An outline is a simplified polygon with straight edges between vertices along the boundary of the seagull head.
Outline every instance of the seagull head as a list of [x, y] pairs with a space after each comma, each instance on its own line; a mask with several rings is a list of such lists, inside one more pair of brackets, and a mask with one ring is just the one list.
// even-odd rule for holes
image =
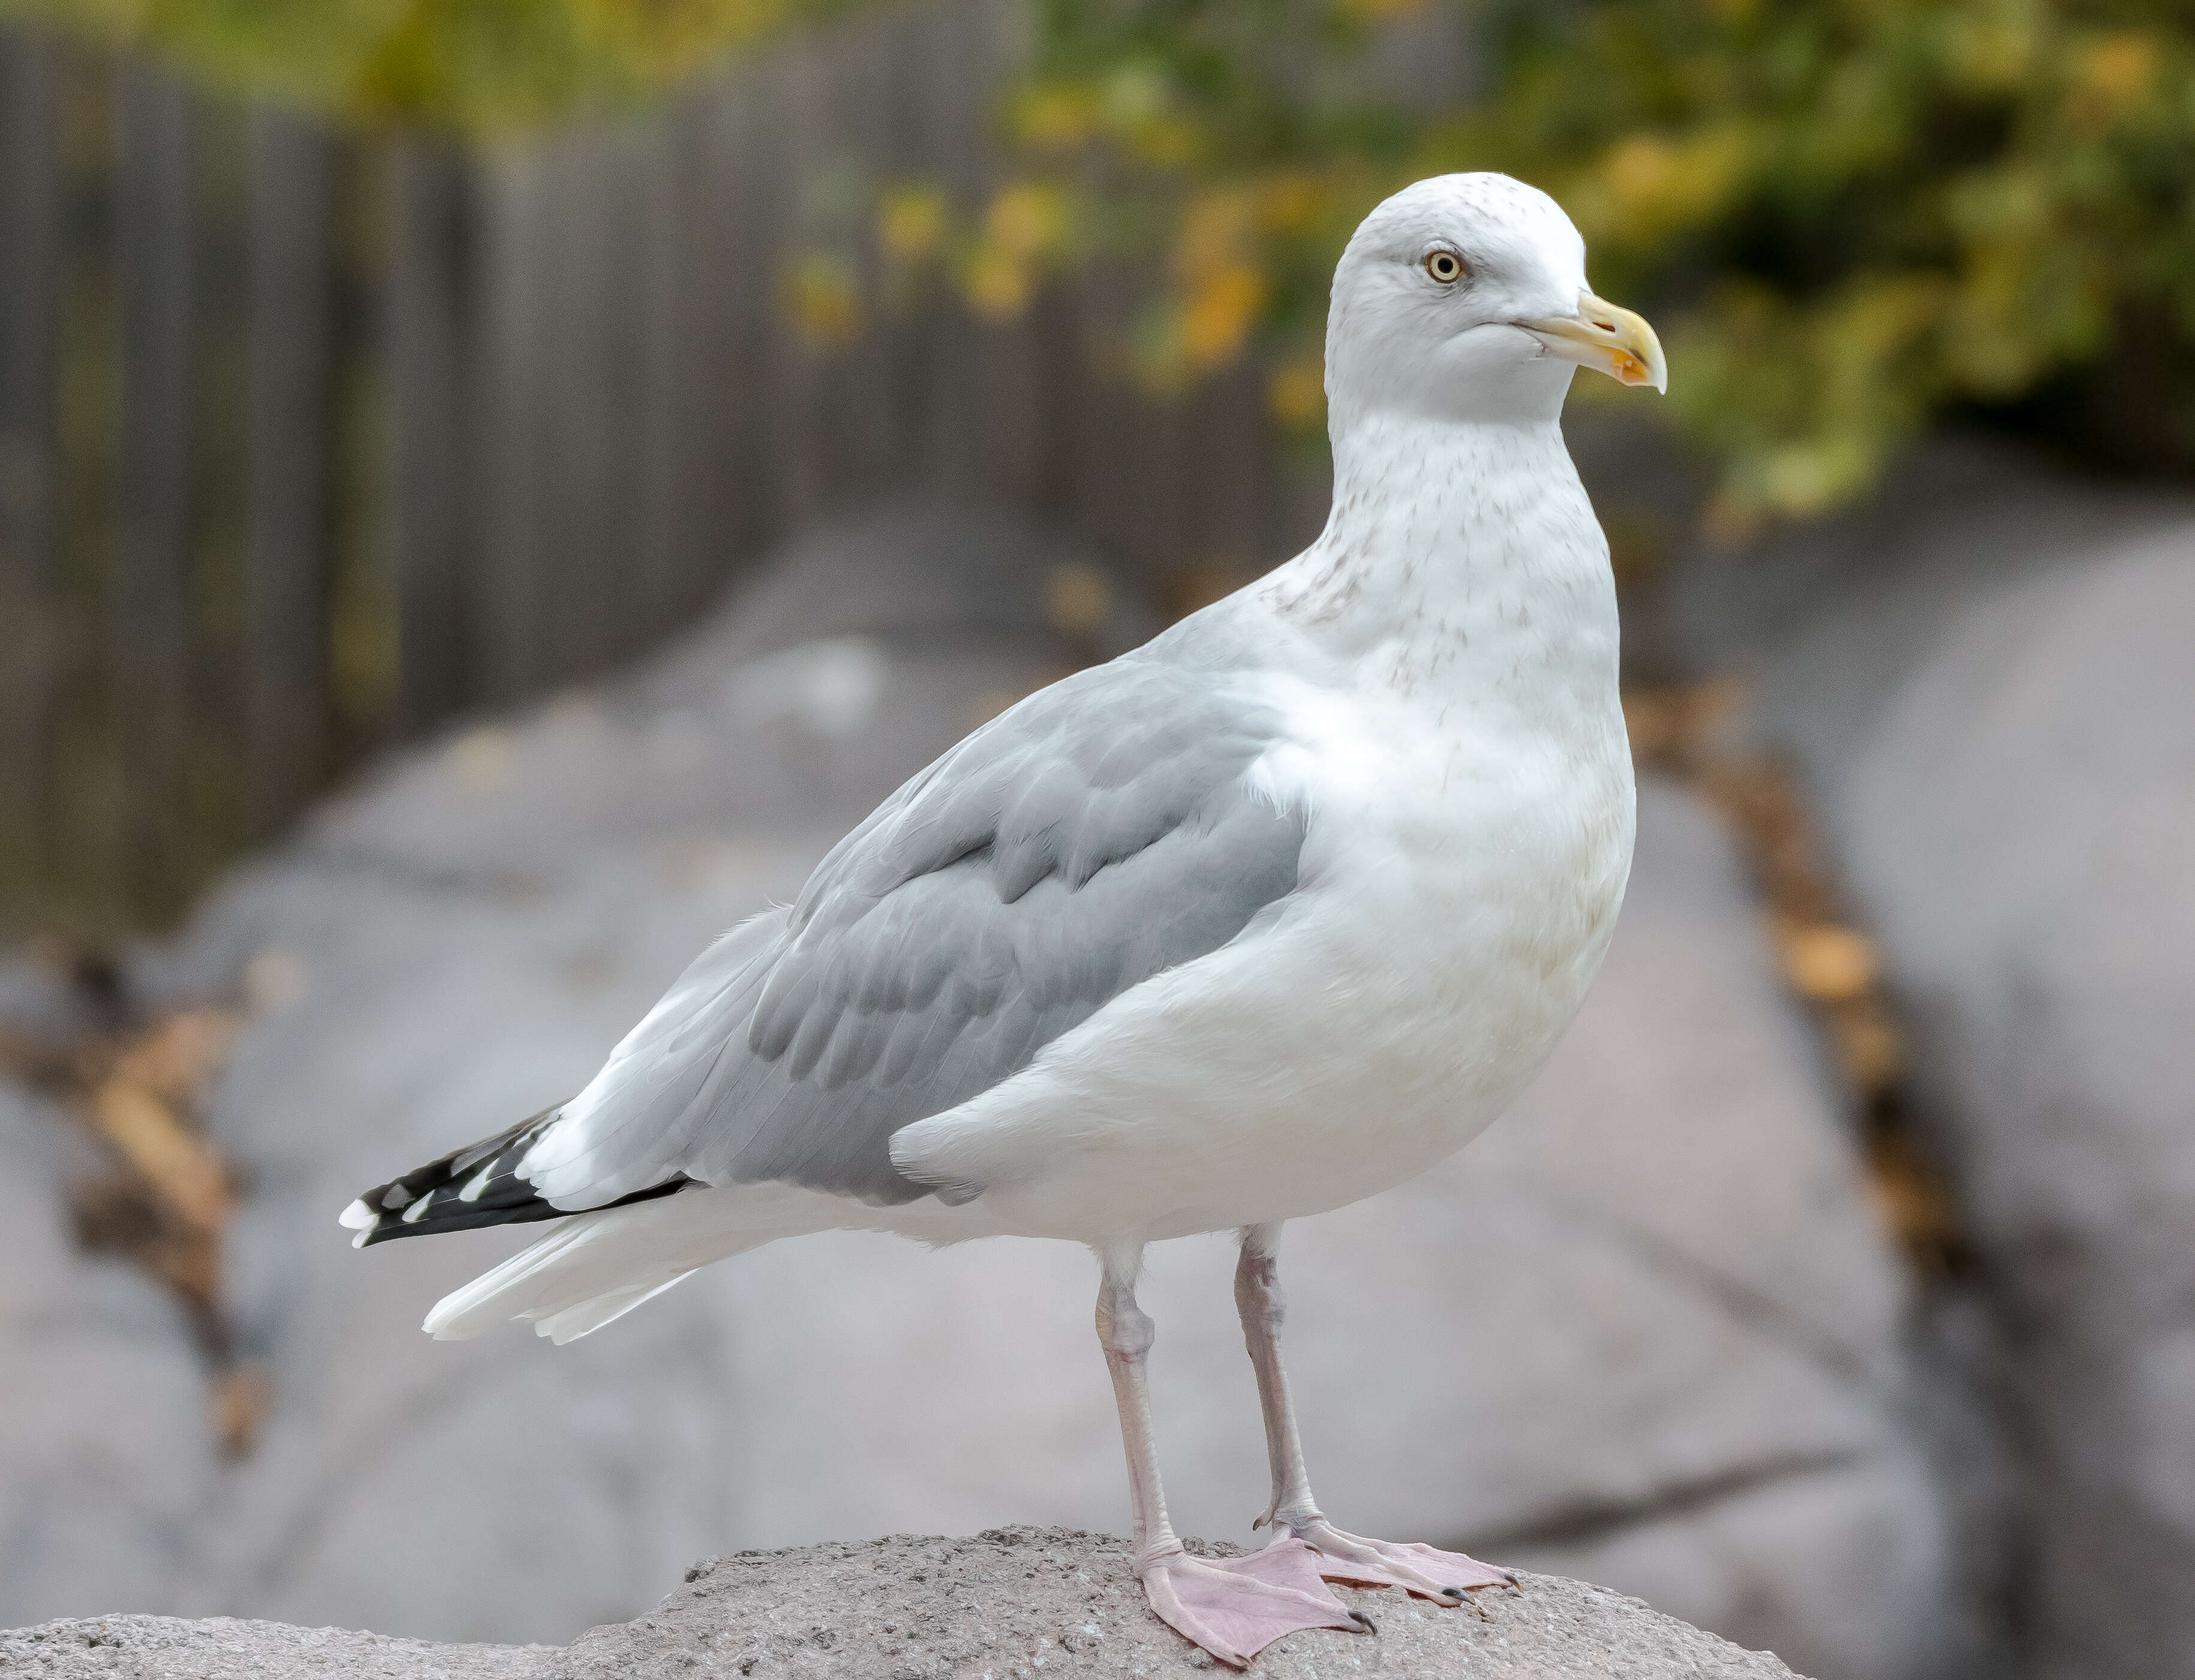
[[1367, 414], [1397, 411], [1462, 421], [1529, 423], [1556, 417], [1576, 366], [1590, 367], [1623, 382], [1666, 390], [1666, 364], [1655, 331], [1641, 316], [1597, 297], [1586, 285], [1584, 241], [1559, 204], [1541, 191], [1497, 173], [1446, 175], [1418, 181], [1380, 203], [1356, 230], [1336, 269], [1329, 314], [1326, 375], [1331, 423], [1339, 432]]

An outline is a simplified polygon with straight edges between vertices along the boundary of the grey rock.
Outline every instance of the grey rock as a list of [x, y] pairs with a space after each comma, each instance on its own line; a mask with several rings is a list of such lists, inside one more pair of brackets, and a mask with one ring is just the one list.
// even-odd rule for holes
[[175, 1593], [187, 1537], [218, 1477], [205, 1376], [187, 1324], [164, 1292], [118, 1262], [80, 1254], [69, 1226], [67, 1184], [86, 1169], [73, 1125], [22, 1093], [0, 1085], [0, 1622], [95, 1611], [112, 1602], [166, 1602]]
[[[1959, 451], [1926, 457], [1847, 526], [1758, 558], [1760, 595], [1809, 599], [1812, 608], [1766, 649], [1760, 730], [1800, 757], [1817, 788], [1856, 905], [1880, 940], [1913, 1036], [1915, 1093], [1955, 1184], [1994, 1343], [1970, 1355], [2008, 1412], [2024, 1496], [2010, 1537], [2031, 1672], [2047, 1680], [2159, 1680], [2195, 1671], [2195, 503], [2069, 479], [2012, 453]], [[1847, 543], [1850, 576], [1824, 561]]]
[[51, 961], [40, 961], [27, 954], [0, 952], [0, 1031], [32, 1045], [60, 1044], [106, 1024], [85, 987], [73, 984]]
[[443, 1644], [327, 1628], [307, 1629], [275, 1622], [216, 1617], [199, 1620], [133, 1614], [54, 1621], [0, 1632], [0, 1676], [12, 1680], [279, 1680], [297, 1677], [384, 1680], [534, 1680], [545, 1654], [542, 1648]]
[[603, 847], [660, 847], [669, 837], [851, 825], [921, 765], [1005, 705], [1086, 664], [1123, 652], [1155, 633], [1159, 622], [1084, 549], [1051, 532], [992, 513], [915, 506], [825, 527], [796, 541], [722, 610], [631, 678], [596, 691], [574, 691], [520, 718], [487, 720], [426, 753], [402, 756], [313, 816], [298, 843], [331, 866], [409, 873], [418, 882], [523, 890]]
[[2082, 563], [2093, 555], [2172, 531], [2195, 517], [2195, 497], [2152, 486], [2103, 482], [2071, 475], [2043, 457], [2002, 442], [1956, 435], [1933, 440], [1901, 462], [1873, 498], [1833, 517], [1786, 530], [1757, 545], [1705, 552], [1677, 568], [1668, 592], [1683, 660], [1697, 671], [1749, 676], [1760, 688], [1757, 723], [1768, 740], [1796, 751], [1819, 780], [1832, 821], [1856, 745], [1876, 733], [1901, 686], [1976, 601]]
[[[566, 1649], [440, 1644], [262, 1622], [116, 1616], [0, 1633], [0, 1677], [43, 1680], [231, 1680], [375, 1675], [395, 1680], [685, 1680], [686, 1676], [861, 1677], [861, 1680], [1029, 1680], [1042, 1674], [1155, 1677], [1213, 1673], [1215, 1665], [1149, 1615], [1131, 1571], [1126, 1542], [1074, 1530], [1017, 1528], [960, 1539], [911, 1536], [708, 1559], [688, 1571], [686, 1585], [634, 1622], [592, 1629]], [[1489, 1680], [1790, 1680], [1791, 1671], [1768, 1654], [1746, 1651], [1604, 1589], [1527, 1574], [1515, 1587], [1478, 1593], [1476, 1610], [1435, 1608], [1388, 1593], [1342, 1592], [1377, 1625], [1374, 1634], [1297, 1633], [1267, 1648], [1251, 1671], [1266, 1680], [1306, 1680], [1343, 1666], [1407, 1675], [1466, 1674]]]
[[[930, 1254], [890, 1237], [844, 1232], [779, 1245], [704, 1274], [594, 1338], [558, 1350], [522, 1335], [438, 1345], [416, 1328], [433, 1300], [538, 1234], [521, 1228], [350, 1252], [331, 1217], [360, 1188], [570, 1093], [690, 956], [731, 921], [792, 891], [829, 840], [982, 711], [1074, 657], [1032, 597], [956, 580], [953, 548], [917, 531], [940, 598], [981, 604], [984, 633], [957, 640], [919, 591], [860, 582], [896, 550], [890, 522], [821, 538], [658, 669], [413, 753], [324, 812], [294, 846], [236, 877], [155, 976], [179, 992], [245, 987], [262, 1001], [214, 1104], [216, 1132], [258, 1184], [233, 1240], [241, 1334], [274, 1369], [274, 1406], [258, 1450], [222, 1479], [189, 1529], [190, 1579], [131, 1608], [240, 1612], [448, 1639], [559, 1639], [635, 1614], [697, 1552], [1035, 1520], [1092, 1530], [1119, 1520], [1126, 1498], [1119, 1441], [1089, 1317], [1095, 1282], [1087, 1256], [1065, 1245], [999, 1240]], [[1744, 877], [1718, 824], [1685, 794], [1649, 783], [1631, 900], [1605, 975], [1577, 1028], [1521, 1108], [1459, 1159], [1388, 1196], [1292, 1228], [1283, 1249], [1291, 1355], [1316, 1484], [1338, 1521], [1361, 1531], [1461, 1544], [1529, 1567], [1588, 1574], [1834, 1680], [1935, 1679], [1952, 1658], [1943, 1503], [1910, 1428], [1903, 1279], [1871, 1213], [1835, 1092], [1776, 982]], [[1161, 1246], [1151, 1257], [1159, 1438], [1177, 1515], [1192, 1530], [1242, 1533], [1266, 1492], [1255, 1398], [1228, 1291], [1230, 1247], [1218, 1240]], [[739, 680], [790, 647], [802, 659]]]
[[[544, 1666], [543, 1680], [597, 1680], [711, 1671], [797, 1676], [1028, 1677], [1047, 1672], [1158, 1676], [1213, 1671], [1213, 1664], [1150, 1615], [1132, 1572], [1127, 1543], [1097, 1533], [1014, 1527], [964, 1539], [895, 1536], [884, 1540], [707, 1559], [658, 1610], [620, 1626], [592, 1630]], [[1389, 1592], [1341, 1591], [1342, 1598], [1375, 1623], [1376, 1634], [1316, 1632], [1290, 1636], [1259, 1655], [1251, 1671], [1269, 1680], [1301, 1680], [1341, 1667], [1496, 1677], [1692, 1676], [1777, 1680], [1791, 1671], [1769, 1654], [1744, 1651], [1609, 1591], [1549, 1577], [1522, 1574], [1518, 1588], [1476, 1594], [1477, 1611], [1441, 1609]]]

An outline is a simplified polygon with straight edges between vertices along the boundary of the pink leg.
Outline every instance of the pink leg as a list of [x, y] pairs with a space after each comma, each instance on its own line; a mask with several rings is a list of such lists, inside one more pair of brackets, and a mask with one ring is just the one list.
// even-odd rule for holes
[[1345, 1608], [1321, 1579], [1319, 1559], [1310, 1546], [1290, 1539], [1240, 1559], [1196, 1558], [1187, 1553], [1171, 1528], [1158, 1473], [1147, 1389], [1145, 1361], [1155, 1336], [1151, 1321], [1135, 1304], [1132, 1283], [1141, 1257], [1138, 1248], [1103, 1257], [1106, 1269], [1097, 1306], [1097, 1326], [1115, 1391], [1129, 1469], [1134, 1528], [1135, 1564], [1155, 1614], [1222, 1662], [1243, 1668], [1263, 1647], [1287, 1633], [1313, 1628], [1361, 1631], [1363, 1620]]
[[1335, 1528], [1319, 1510], [1310, 1487], [1277, 1338], [1286, 1313], [1275, 1260], [1278, 1225], [1247, 1228], [1236, 1281], [1236, 1297], [1260, 1395], [1273, 1480], [1273, 1499], [1255, 1526], [1271, 1525], [1276, 1534], [1273, 1545], [1306, 1545], [1317, 1555], [1319, 1573], [1327, 1579], [1365, 1585], [1396, 1586], [1439, 1602], [1457, 1605], [1469, 1590], [1514, 1583], [1508, 1572], [1459, 1554], [1415, 1543], [1394, 1543], [1359, 1537]]

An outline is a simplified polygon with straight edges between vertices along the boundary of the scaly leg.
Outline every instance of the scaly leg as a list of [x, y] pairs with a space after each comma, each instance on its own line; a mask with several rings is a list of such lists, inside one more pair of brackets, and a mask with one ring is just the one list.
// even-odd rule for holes
[[1462, 1602], [1466, 1591], [1514, 1582], [1509, 1573], [1466, 1556], [1417, 1543], [1400, 1544], [1366, 1539], [1336, 1529], [1318, 1509], [1309, 1484], [1278, 1339], [1286, 1305], [1278, 1285], [1276, 1252], [1280, 1227], [1276, 1224], [1246, 1228], [1236, 1280], [1236, 1298], [1259, 1388], [1274, 1487], [1271, 1503], [1254, 1527], [1272, 1524], [1277, 1545], [1305, 1543], [1318, 1554], [1320, 1574], [1329, 1580], [1403, 1587], [1413, 1594], [1451, 1605]]
[[1365, 1624], [1344, 1607], [1320, 1579], [1319, 1559], [1308, 1545], [1285, 1541], [1241, 1559], [1197, 1558], [1187, 1553], [1170, 1526], [1157, 1466], [1146, 1380], [1146, 1360], [1154, 1339], [1153, 1323], [1136, 1305], [1132, 1286], [1142, 1257], [1139, 1246], [1100, 1255], [1106, 1269], [1097, 1305], [1097, 1329], [1114, 1385], [1127, 1459], [1132, 1508], [1135, 1566], [1155, 1614], [1221, 1661], [1242, 1668], [1266, 1644], [1287, 1633], [1315, 1627], [1359, 1631]]

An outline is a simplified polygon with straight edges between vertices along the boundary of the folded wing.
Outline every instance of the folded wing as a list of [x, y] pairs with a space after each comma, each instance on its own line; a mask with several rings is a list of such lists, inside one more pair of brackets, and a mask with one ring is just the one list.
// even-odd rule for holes
[[[1172, 665], [1133, 655], [1046, 688], [985, 726], [902, 788], [822, 860], [793, 906], [737, 929], [690, 968], [577, 1098], [472, 1159], [500, 1170], [479, 1179], [474, 1199], [513, 1208], [504, 1217], [543, 1217], [696, 1183], [787, 1182], [881, 1205], [933, 1193], [894, 1170], [887, 1146], [893, 1131], [961, 1103], [1028, 1066], [1044, 1046], [1152, 975], [1217, 950], [1296, 884], [1303, 818], [1265, 797], [1248, 776], [1279, 727], [1271, 707]], [[379, 1212], [372, 1192], [354, 1211]]]

